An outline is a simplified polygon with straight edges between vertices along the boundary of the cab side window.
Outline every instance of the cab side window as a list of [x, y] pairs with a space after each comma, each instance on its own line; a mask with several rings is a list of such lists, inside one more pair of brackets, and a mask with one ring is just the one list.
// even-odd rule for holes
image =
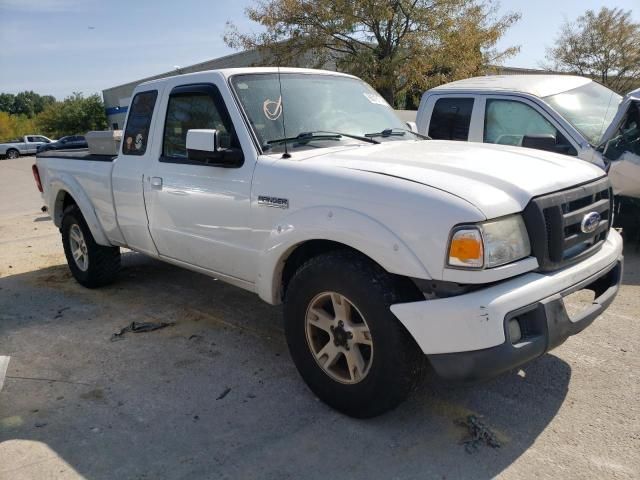
[[520, 146], [527, 146], [525, 137], [549, 137], [549, 144], [539, 149], [548, 150], [577, 156], [577, 152], [564, 135], [536, 110], [523, 102], [513, 100], [487, 99], [486, 103], [484, 133], [484, 143]]
[[123, 138], [123, 142], [122, 151], [124, 155], [135, 155], [139, 156], [144, 155], [147, 147], [152, 117], [157, 97], [157, 90], [137, 93], [132, 101], [128, 118], [126, 124], [126, 129]]
[[428, 135], [434, 139], [467, 141], [469, 136], [469, 130], [474, 102], [474, 98], [441, 98], [436, 101], [429, 126], [429, 130]]
[[223, 149], [233, 147], [240, 148], [238, 140], [233, 129], [231, 121], [219, 91], [212, 85], [201, 85], [203, 86], [179, 87], [174, 90], [169, 99], [164, 129], [162, 161], [170, 162], [174, 161], [188, 163], [203, 163], [196, 160], [189, 160], [186, 147], [186, 140], [188, 129], [214, 129], [218, 131], [219, 146]]

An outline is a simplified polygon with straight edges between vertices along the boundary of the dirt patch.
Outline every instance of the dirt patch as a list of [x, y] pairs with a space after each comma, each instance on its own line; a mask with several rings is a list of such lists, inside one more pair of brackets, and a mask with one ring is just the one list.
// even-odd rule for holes
[[105, 402], [105, 395], [103, 390], [101, 389], [94, 389], [87, 392], [80, 394], [80, 398], [84, 399], [82, 400], [87, 400], [101, 402]]

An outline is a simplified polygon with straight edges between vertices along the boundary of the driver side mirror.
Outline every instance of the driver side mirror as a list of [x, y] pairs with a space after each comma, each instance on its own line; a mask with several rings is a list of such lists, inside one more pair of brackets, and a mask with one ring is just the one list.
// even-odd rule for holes
[[611, 139], [607, 141], [604, 147], [603, 152], [603, 157], [607, 160], [611, 161], [615, 161], [619, 159], [622, 155], [624, 153], [624, 149], [620, 147], [622, 136], [618, 136]]
[[186, 144], [188, 159], [205, 164], [227, 168], [238, 168], [242, 166], [244, 162], [243, 151], [239, 148], [221, 148], [218, 130], [212, 129], [191, 129], [187, 131]]
[[524, 147], [555, 152], [556, 151], [556, 137], [551, 134], [541, 134], [539, 135], [525, 135], [522, 140], [521, 146]]

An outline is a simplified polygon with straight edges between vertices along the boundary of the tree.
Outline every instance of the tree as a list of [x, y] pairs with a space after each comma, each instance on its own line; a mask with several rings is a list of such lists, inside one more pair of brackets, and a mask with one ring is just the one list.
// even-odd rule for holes
[[61, 102], [57, 102], [46, 107], [42, 113], [36, 118], [36, 122], [39, 128], [44, 134], [57, 137], [76, 134], [83, 134], [91, 130], [102, 130], [107, 127], [107, 123], [103, 101], [97, 93], [85, 98], [81, 93], [76, 92]]
[[233, 48], [258, 49], [281, 65], [298, 65], [301, 59], [313, 59], [315, 66], [330, 66], [362, 77], [381, 93], [390, 104], [395, 105], [431, 86], [475, 74], [483, 73], [488, 64], [499, 62], [518, 51], [517, 46], [501, 51], [495, 49], [496, 44], [510, 26], [521, 17], [513, 12], [496, 19], [496, 4], [479, 2], [475, 0], [263, 0], [246, 9], [247, 16], [265, 29], [261, 34], [241, 33], [234, 24], [228, 22], [224, 38], [226, 43]]
[[633, 22], [631, 18], [632, 12], [616, 8], [603, 8], [598, 12], [588, 10], [574, 22], [566, 22], [562, 27], [554, 47], [547, 49], [546, 58], [553, 63], [555, 69], [593, 77], [602, 83], [621, 93], [625, 93], [640, 82], [640, 23]]
[[56, 101], [54, 97], [49, 95], [42, 96], [32, 91], [25, 91], [17, 94], [3, 93], [0, 94], [0, 111], [18, 115], [26, 115], [29, 119], [40, 113], [49, 105]]
[[12, 113], [14, 108], [15, 95], [8, 93], [0, 93], [0, 112]]
[[29, 118], [24, 115], [12, 115], [6, 112], [0, 111], [0, 143], [21, 137], [25, 135], [35, 133], [34, 120]]

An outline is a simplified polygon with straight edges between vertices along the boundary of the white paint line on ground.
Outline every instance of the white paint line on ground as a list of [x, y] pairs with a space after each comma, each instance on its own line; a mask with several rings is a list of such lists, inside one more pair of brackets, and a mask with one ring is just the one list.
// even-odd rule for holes
[[2, 390], [4, 383], [5, 378], [9, 363], [10, 357], [8, 356], [0, 356], [0, 391]]

